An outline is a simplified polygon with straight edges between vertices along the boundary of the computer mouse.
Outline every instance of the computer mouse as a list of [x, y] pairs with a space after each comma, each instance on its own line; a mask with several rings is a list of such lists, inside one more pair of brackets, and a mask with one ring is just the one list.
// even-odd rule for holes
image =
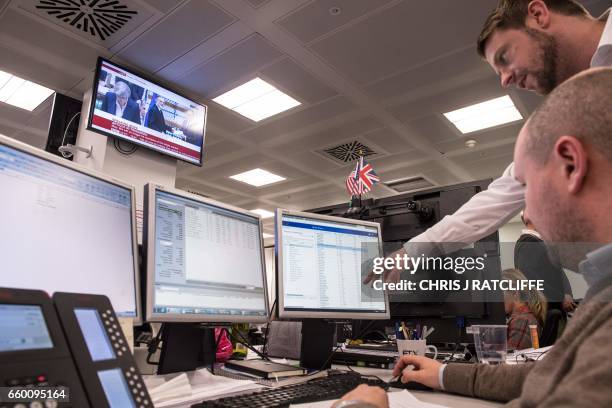
[[404, 389], [412, 391], [432, 391], [433, 389], [427, 386], [417, 382], [413, 381], [412, 381], [405, 383], [401, 382], [401, 381], [402, 380], [398, 379], [397, 380], [388, 382], [389, 387], [401, 389]]

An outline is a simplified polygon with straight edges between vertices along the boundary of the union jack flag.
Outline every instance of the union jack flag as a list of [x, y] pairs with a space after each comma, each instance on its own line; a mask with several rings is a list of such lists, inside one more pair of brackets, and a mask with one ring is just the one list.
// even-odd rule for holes
[[360, 157], [356, 164], [355, 168], [349, 175], [346, 180], [346, 186], [349, 193], [353, 196], [361, 195], [370, 191], [374, 184], [380, 181], [380, 179], [373, 169], [372, 165], [364, 161], [363, 157]]

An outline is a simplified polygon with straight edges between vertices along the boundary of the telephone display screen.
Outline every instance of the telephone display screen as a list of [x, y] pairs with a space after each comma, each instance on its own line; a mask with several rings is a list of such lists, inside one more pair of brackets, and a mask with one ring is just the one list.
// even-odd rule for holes
[[107, 360], [116, 358], [109, 339], [104, 328], [99, 314], [96, 309], [86, 308], [77, 308], [74, 311], [89, 352], [93, 361]]
[[49, 349], [54, 347], [40, 306], [30, 305], [0, 304], [0, 352], [6, 352], [41, 349]]
[[108, 403], [111, 408], [126, 408], [130, 407], [135, 408], [135, 405], [122, 372], [119, 368], [98, 371], [98, 376], [107, 399]]

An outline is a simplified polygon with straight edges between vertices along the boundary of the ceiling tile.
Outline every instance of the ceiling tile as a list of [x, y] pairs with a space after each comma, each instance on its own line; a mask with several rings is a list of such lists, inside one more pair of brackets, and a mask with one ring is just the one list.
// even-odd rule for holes
[[398, 135], [387, 128], [382, 128], [366, 134], [359, 138], [367, 142], [365, 143], [372, 142], [369, 144], [374, 144], [385, 150], [388, 153], [393, 154], [413, 150], [412, 146]]
[[447, 112], [490, 99], [508, 94], [509, 92], [500, 87], [497, 78], [489, 76], [440, 93], [434, 94], [424, 98], [411, 99], [407, 102], [401, 102], [387, 108], [389, 111], [400, 120], [406, 123], [433, 114], [441, 114]]
[[[324, 0], [316, 0], [299, 9], [276, 22], [287, 31], [292, 34], [303, 43], [307, 43], [367, 13], [380, 7], [389, 2], [389, 0], [338, 0], [334, 1]], [[341, 11], [337, 14], [333, 14], [330, 11], [332, 7], [337, 7]]]
[[180, 1], [157, 0], [141, 0], [160, 11], [164, 13], [168, 12], [179, 5]]
[[[234, 21], [233, 17], [208, 1], [192, 0], [175, 10], [157, 25], [142, 35], [118, 54], [123, 58], [149, 71], [155, 72], [178, 57], [184, 54], [203, 41]], [[172, 27], [171, 31], [167, 27]]]
[[207, 126], [211, 125], [229, 132], [235, 133], [240, 132], [246, 129], [253, 127], [253, 122], [236, 113], [221, 106], [211, 101], [208, 105], [207, 122]]
[[[181, 85], [206, 97], [211, 99], [226, 91], [247, 81], [246, 76], [254, 73], [265, 65], [280, 57], [281, 53], [260, 35], [256, 34], [230, 48], [225, 52], [210, 61], [188, 73], [176, 81]], [[243, 82], [235, 83], [243, 78]]]
[[275, 85], [302, 103], [306, 102], [311, 104], [316, 103], [333, 96], [338, 93], [306, 71], [292, 60], [288, 58], [286, 58], [262, 70], [261, 73], [267, 81], [268, 78]]
[[[363, 84], [371, 82], [419, 64], [473, 43], [487, 15], [491, 9], [491, 0], [470, 0], [470, 13], [465, 13], [465, 2], [453, 0], [439, 0], [437, 1], [406, 1], [375, 14], [371, 17], [312, 44], [311, 48], [329, 63], [356, 83]], [[458, 15], [462, 16], [460, 22], [456, 19]], [[435, 15], [435, 24], [431, 23]]]
[[384, 100], [403, 94], [414, 94], [414, 90], [421, 88], [432, 90], [439, 87], [443, 84], [448, 87], [458, 83], [465, 78], [469, 81], [488, 76], [495, 77], [494, 72], [487, 63], [480, 58], [475, 51], [475, 46], [464, 49], [409, 70], [385, 78], [369, 85], [366, 89], [367, 93], [378, 99]]
[[255, 8], [258, 8], [263, 5], [269, 2], [271, 0], [247, 0], [250, 5]]
[[[0, 20], [0, 35], [5, 36], [3, 41], [12, 44], [22, 43], [28, 45], [30, 49], [16, 50], [26, 53], [31, 53], [38, 50], [50, 53], [56, 58], [61, 58], [71, 63], [64, 69], [70, 72], [81, 71], [92, 71], [98, 57], [99, 51], [67, 34], [60, 29], [50, 27], [45, 24], [38, 23], [32, 18], [9, 8]], [[2, 60], [8, 59], [4, 54]], [[54, 69], [61, 70], [62, 66]]]
[[244, 136], [255, 142], [260, 143], [266, 140], [301, 128], [312, 124], [352, 110], [355, 106], [344, 97], [335, 97], [319, 104], [295, 111], [295, 113], [290, 113], [283, 117], [266, 123], [252, 130], [245, 132]]

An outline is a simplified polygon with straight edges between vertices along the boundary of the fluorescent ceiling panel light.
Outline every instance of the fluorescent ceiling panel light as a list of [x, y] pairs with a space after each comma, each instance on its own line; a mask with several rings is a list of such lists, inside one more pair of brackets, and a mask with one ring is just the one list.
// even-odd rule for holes
[[55, 92], [53, 90], [2, 71], [0, 71], [0, 101], [29, 111], [33, 110]]
[[274, 213], [270, 211], [263, 209], [257, 208], [259, 209], [255, 209], [251, 210], [250, 211], [259, 215], [264, 219], [269, 218], [274, 216]]
[[301, 104], [301, 103], [258, 77], [213, 99], [216, 102], [256, 122], [272, 116], [292, 108]]
[[263, 233], [262, 235], [264, 239], [270, 238], [274, 237], [274, 235], [267, 233]]
[[450, 121], [464, 134], [512, 122], [523, 119], [510, 97], [508, 95], [462, 108], [448, 113], [444, 113], [444, 116]]
[[259, 168], [257, 168], [252, 170], [229, 177], [235, 180], [239, 181], [258, 187], [282, 181], [287, 179], [280, 176]]

